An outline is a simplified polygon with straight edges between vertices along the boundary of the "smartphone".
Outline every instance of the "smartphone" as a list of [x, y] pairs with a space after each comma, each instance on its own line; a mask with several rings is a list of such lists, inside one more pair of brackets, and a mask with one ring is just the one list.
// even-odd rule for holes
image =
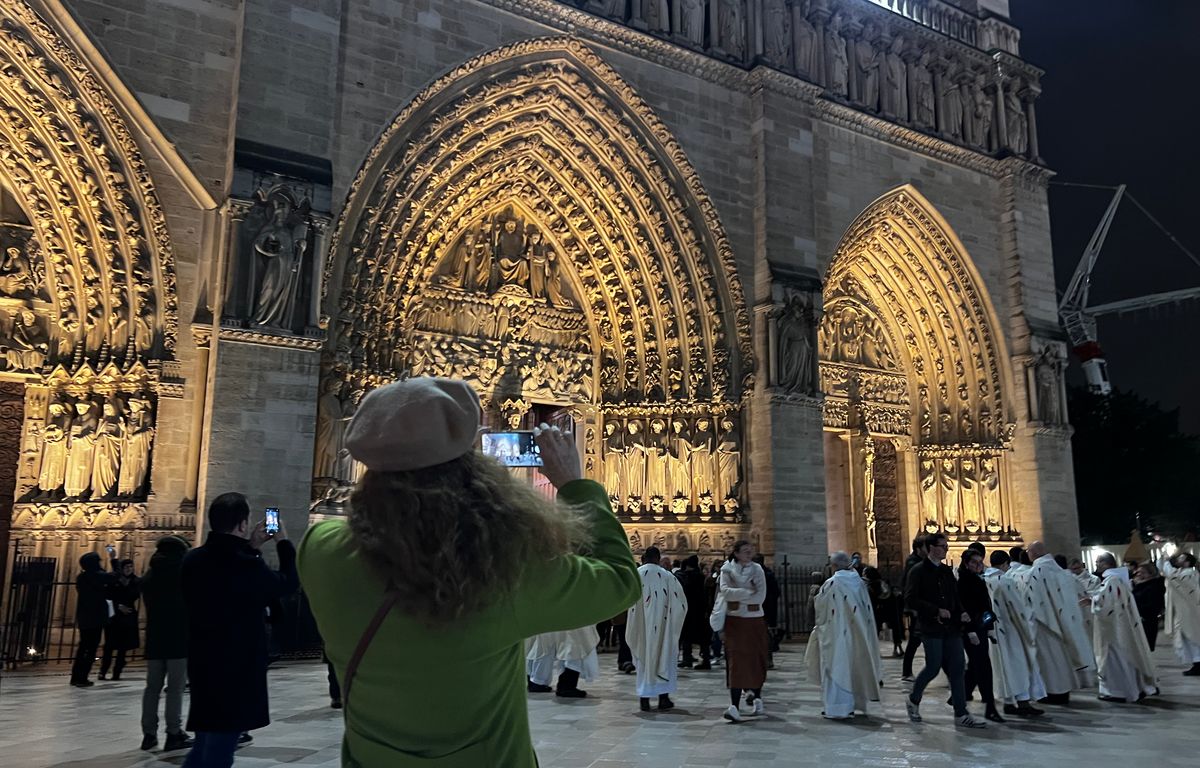
[[265, 510], [265, 530], [267, 534], [274, 535], [278, 533], [280, 528], [279, 515], [279, 509], [275, 507], [267, 507]]
[[507, 466], [528, 467], [542, 467], [540, 451], [534, 439], [532, 431], [487, 432], [482, 435], [482, 452], [495, 458]]
[[105, 548], [111, 558], [115, 557], [116, 552], [115, 547], [111, 545], [107, 545]]

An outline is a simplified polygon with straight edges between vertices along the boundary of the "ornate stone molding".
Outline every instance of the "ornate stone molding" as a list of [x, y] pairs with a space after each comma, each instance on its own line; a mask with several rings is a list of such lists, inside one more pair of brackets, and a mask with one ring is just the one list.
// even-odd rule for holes
[[324, 336], [306, 336], [286, 335], [250, 329], [230, 328], [224, 327], [220, 329], [218, 338], [223, 341], [228, 341], [266, 346], [280, 347], [310, 351], [320, 351], [326, 342]]
[[824, 395], [786, 394], [778, 392], [769, 392], [766, 399], [771, 405], [814, 410], [820, 410], [824, 408], [826, 400]]

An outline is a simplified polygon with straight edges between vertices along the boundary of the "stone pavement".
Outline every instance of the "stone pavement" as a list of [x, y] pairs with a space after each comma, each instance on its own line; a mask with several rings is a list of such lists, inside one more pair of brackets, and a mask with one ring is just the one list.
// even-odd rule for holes
[[[613, 654], [602, 655], [603, 678], [584, 687], [592, 694], [585, 700], [559, 701], [552, 695], [531, 696], [530, 718], [541, 765], [557, 768], [713, 768], [737, 766], [760, 768], [830, 765], [899, 768], [1084, 764], [1089, 768], [1143, 764], [1166, 768], [1194, 766], [1200, 750], [1200, 679], [1180, 677], [1182, 667], [1165, 647], [1156, 653], [1162, 679], [1162, 696], [1145, 705], [1116, 705], [1097, 702], [1094, 691], [1074, 694], [1071, 708], [1050, 707], [1042, 721], [1015, 721], [976, 732], [953, 727], [944, 681], [932, 685], [923, 704], [924, 724], [910, 724], [905, 717], [898, 661], [886, 659], [884, 702], [867, 717], [838, 723], [821, 719], [817, 689], [804, 680], [803, 645], [790, 645], [778, 656], [764, 693], [768, 716], [732, 726], [719, 718], [728, 701], [721, 672], [683, 671], [676, 709], [665, 714], [639, 712], [631, 678], [616, 672]], [[0, 765], [24, 768], [120, 768], [181, 765], [184, 754], [140, 753], [139, 710], [143, 676], [136, 667], [120, 682], [102, 682], [88, 691], [69, 688], [65, 674], [6, 674], [0, 686]], [[308, 766], [339, 764], [340, 713], [327, 708], [323, 665], [296, 663], [270, 671], [273, 723], [238, 753], [238, 768], [254, 768], [289, 763]]]

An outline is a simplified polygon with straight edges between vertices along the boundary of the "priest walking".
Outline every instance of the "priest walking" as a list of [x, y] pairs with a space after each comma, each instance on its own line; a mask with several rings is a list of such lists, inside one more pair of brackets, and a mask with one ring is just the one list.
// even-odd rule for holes
[[1071, 691], [1091, 684], [1095, 661], [1085, 627], [1076, 580], [1070, 572], [1060, 567], [1052, 554], [1048, 554], [1042, 542], [1036, 540], [1028, 547], [1028, 555], [1032, 562], [1030, 570], [1023, 574], [1027, 596], [1035, 612], [1038, 666], [1047, 691], [1046, 703], [1067, 705]]
[[1038, 670], [1036, 652], [1035, 621], [1032, 606], [1026, 601], [1014, 576], [1009, 575], [1011, 560], [1006, 552], [995, 550], [990, 555], [991, 567], [984, 572], [983, 577], [988, 589], [996, 622], [989, 639], [994, 651], [991, 655], [996, 693], [1004, 702], [1004, 713], [1024, 717], [1043, 716], [1044, 711], [1032, 706], [1031, 702], [1046, 695]]
[[1167, 587], [1166, 627], [1173, 636], [1175, 649], [1180, 660], [1191, 666], [1182, 673], [1186, 676], [1200, 676], [1200, 572], [1197, 568], [1197, 558], [1189, 553], [1183, 551], [1162, 564], [1162, 569]]
[[636, 684], [642, 712], [651, 710], [650, 697], [657, 696], [659, 711], [669, 710], [675, 706], [668, 695], [676, 691], [678, 671], [676, 661], [680, 636], [688, 610], [688, 604], [683, 587], [673, 574], [660, 566], [660, 549], [652, 546], [647, 548], [643, 556], [643, 563], [638, 570], [642, 585], [642, 598], [629, 609], [626, 631], [626, 639], [632, 651], [636, 668]]
[[852, 718], [856, 710], [865, 712], [868, 701], [879, 701], [882, 673], [875, 620], [869, 595], [864, 581], [853, 568], [851, 559], [844, 551], [831, 554], [830, 562], [834, 570], [833, 574], [823, 585], [815, 598], [816, 625], [807, 645], [806, 658], [810, 682], [820, 681], [824, 706], [823, 716], [829, 719], [841, 720]]
[[1145, 697], [1157, 693], [1156, 676], [1149, 646], [1133, 596], [1128, 569], [1117, 565], [1115, 557], [1109, 553], [1103, 553], [1097, 558], [1096, 567], [1102, 582], [1101, 588], [1091, 597], [1091, 609], [1095, 618], [1095, 643], [1099, 682], [1099, 696], [1101, 700], [1121, 703], [1138, 701]]

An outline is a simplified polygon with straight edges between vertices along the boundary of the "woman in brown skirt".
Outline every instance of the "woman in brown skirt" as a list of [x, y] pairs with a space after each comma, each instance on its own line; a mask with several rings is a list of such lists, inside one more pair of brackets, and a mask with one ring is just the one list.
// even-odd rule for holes
[[724, 638], [727, 685], [730, 691], [731, 705], [723, 716], [730, 721], [740, 722], [742, 718], [739, 707], [743, 690], [752, 692], [753, 715], [764, 715], [762, 691], [768, 669], [769, 639], [763, 608], [767, 593], [766, 580], [763, 568], [752, 560], [755, 553], [753, 545], [746, 541], [737, 541], [728, 562], [722, 566], [719, 583], [720, 597], [725, 607]]

